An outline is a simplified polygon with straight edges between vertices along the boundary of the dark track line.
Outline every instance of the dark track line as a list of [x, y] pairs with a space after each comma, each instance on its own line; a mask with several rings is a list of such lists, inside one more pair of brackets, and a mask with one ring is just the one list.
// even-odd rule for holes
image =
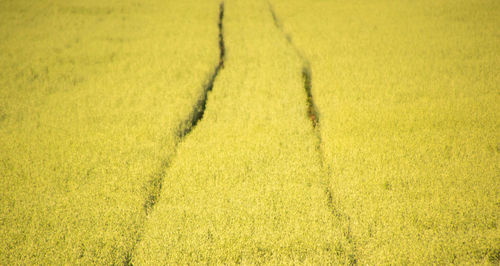
[[[291, 36], [284, 31], [282, 24], [275, 12], [273, 7], [269, 1], [268, 2], [269, 10], [273, 19], [274, 24], [284, 36], [290, 45], [294, 50], [301, 60], [303, 65], [302, 70], [302, 76], [304, 83], [304, 88], [306, 92], [307, 98], [308, 107], [307, 112], [314, 129], [319, 125], [319, 113], [313, 99], [312, 92], [312, 71], [309, 62], [300, 50], [295, 45], [292, 40]], [[321, 137], [317, 131], [317, 136], [321, 141]]]
[[[312, 94], [312, 75], [311, 70], [308, 64], [304, 64], [302, 71], [302, 76], [304, 83], [304, 88], [306, 92], [307, 98], [308, 109], [307, 110], [308, 114], [314, 129], [315, 127], [316, 129], [319, 124], [319, 116]], [[321, 137], [319, 133], [319, 129], [316, 132], [317, 137], [320, 141], [321, 143]]]
[[224, 2], [221, 2], [219, 12], [219, 19], [218, 23], [219, 35], [219, 61], [212, 74], [207, 81], [204, 86], [204, 90], [203, 95], [199, 98], [192, 111], [188, 119], [179, 125], [178, 135], [181, 139], [191, 132], [192, 130], [203, 117], [205, 112], [208, 93], [212, 91], [215, 80], [219, 72], [224, 66], [225, 52], [225, 48], [223, 30], [224, 4]]
[[[213, 72], [203, 87], [203, 93], [197, 101], [192, 110], [188, 118], [179, 125], [177, 132], [179, 138], [174, 148], [195, 128], [199, 121], [203, 118], [206, 107], [208, 97], [208, 93], [212, 91], [215, 80], [224, 65], [225, 49], [223, 31], [224, 3], [221, 1], [219, 12], [219, 19], [218, 23], [219, 35], [219, 61]], [[151, 190], [150, 195], [144, 204], [146, 215], [148, 215], [156, 203], [160, 195], [163, 178], [169, 165], [167, 161], [162, 164], [161, 170], [156, 174], [154, 176], [150, 182]]]
[[[178, 138], [174, 145], [174, 154], [169, 158], [165, 159], [162, 163], [160, 168], [157, 173], [153, 174], [150, 180], [146, 186], [149, 195], [143, 204], [145, 215], [146, 217], [150, 215], [161, 194], [163, 180], [172, 159], [176, 153], [178, 144], [182, 142], [187, 135], [195, 128], [199, 121], [203, 118], [205, 111], [209, 92], [213, 90], [214, 83], [220, 71], [224, 66], [225, 52], [225, 48], [223, 28], [224, 10], [224, 2], [222, 1], [219, 7], [219, 15], [218, 26], [219, 32], [218, 36], [219, 54], [219, 61], [212, 73], [204, 84], [203, 87], [203, 93], [197, 101], [187, 119], [186, 119], [179, 124], [177, 131]], [[139, 235], [132, 248], [125, 256], [123, 263], [125, 265], [132, 265], [132, 257], [136, 246], [141, 240], [141, 235]]]
[[[331, 175], [329, 167], [325, 163], [325, 159], [324, 152], [321, 145], [322, 142], [320, 129], [318, 108], [316, 107], [312, 93], [312, 71], [309, 62], [300, 49], [294, 44], [290, 35], [284, 31], [282, 24], [277, 15], [271, 3], [268, 1], [269, 10], [273, 19], [274, 24], [279, 31], [280, 31], [301, 60], [303, 65], [302, 68], [302, 76], [304, 89], [306, 93], [306, 98], [308, 107], [307, 110], [308, 117], [310, 118], [312, 127], [315, 133], [317, 142], [316, 147], [320, 160], [321, 167], [326, 170], [327, 176]], [[349, 216], [341, 212], [336, 206], [331, 190], [328, 185], [325, 185], [325, 194], [328, 208], [332, 215], [338, 219], [348, 223], [347, 229], [343, 233], [347, 241], [354, 246], [354, 250], [356, 250], [356, 244], [351, 233], [350, 218]], [[358, 260], [356, 254], [349, 254], [348, 259], [350, 264], [357, 264]]]

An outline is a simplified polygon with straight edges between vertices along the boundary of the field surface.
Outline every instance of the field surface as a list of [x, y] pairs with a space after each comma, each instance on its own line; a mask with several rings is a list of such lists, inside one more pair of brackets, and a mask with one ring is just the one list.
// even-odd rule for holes
[[65, 264], [124, 264], [128, 265], [205, 264], [500, 264], [500, 3], [495, 0], [388, 1], [286, 0], [124, 1], [0, 0], [0, 236], [0, 265]]

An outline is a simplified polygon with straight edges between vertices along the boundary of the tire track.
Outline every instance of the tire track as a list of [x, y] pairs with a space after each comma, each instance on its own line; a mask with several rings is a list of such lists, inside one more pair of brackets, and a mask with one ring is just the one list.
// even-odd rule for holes
[[188, 119], [179, 125], [178, 131], [178, 135], [181, 140], [192, 131], [192, 130], [203, 117], [205, 111], [208, 93], [212, 91], [215, 80], [218, 75], [219, 71], [223, 68], [224, 64], [225, 54], [225, 48], [223, 30], [224, 6], [224, 2], [220, 2], [219, 15], [218, 27], [219, 31], [219, 61], [212, 74], [209, 78], [205, 84], [204, 89], [203, 95], [199, 98], [190, 115]]
[[319, 114], [318, 109], [315, 104], [312, 94], [312, 71], [309, 62], [300, 49], [294, 44], [290, 35], [284, 31], [282, 24], [278, 18], [275, 12], [273, 7], [270, 2], [268, 2], [269, 10], [273, 19], [274, 24], [277, 29], [281, 32], [289, 44], [295, 52], [299, 57], [302, 62], [302, 76], [304, 84], [304, 88], [306, 93], [307, 99], [308, 109], [307, 107], [308, 116], [310, 119], [314, 129], [318, 139], [321, 143], [321, 137], [319, 133]]
[[[148, 196], [143, 205], [146, 219], [150, 215], [161, 194], [163, 181], [172, 160], [176, 156], [178, 146], [185, 138], [195, 128], [199, 121], [203, 118], [207, 103], [208, 95], [213, 89], [214, 83], [220, 71], [224, 67], [225, 49], [223, 25], [224, 13], [224, 2], [222, 1], [219, 6], [219, 13], [218, 26], [219, 32], [218, 36], [219, 54], [219, 61], [211, 74], [203, 86], [203, 92], [196, 102], [191, 112], [187, 118], [179, 124], [177, 131], [177, 139], [173, 147], [174, 151], [172, 155], [168, 158], [164, 159], [159, 170], [154, 174], [152, 176], [146, 186], [146, 189]], [[141, 241], [142, 231], [133, 245], [132, 249], [126, 254], [124, 262], [125, 265], [132, 265], [132, 257], [137, 243]]]
[[[293, 43], [291, 35], [285, 32], [284, 28], [275, 11], [271, 3], [268, 1], [269, 12], [270, 12], [275, 26], [285, 38], [302, 62], [302, 76], [304, 89], [306, 94], [307, 108], [307, 114], [311, 122], [312, 127], [316, 137], [316, 148], [318, 152], [319, 160], [327, 178], [325, 181], [325, 195], [328, 208], [332, 215], [337, 219], [341, 221], [343, 225], [347, 225], [342, 230], [343, 234], [349, 245], [351, 245], [353, 250], [352, 250], [351, 254], [347, 254], [348, 264], [357, 264], [358, 260], [357, 257], [356, 244], [351, 232], [351, 218], [340, 210], [338, 200], [334, 200], [334, 196], [330, 188], [329, 182], [331, 174], [331, 170], [325, 162], [325, 158], [324, 151], [322, 147], [322, 141], [320, 127], [320, 114], [314, 100], [312, 93], [312, 72], [309, 61], [307, 59], [300, 49]], [[344, 249], [342, 252], [346, 252]]]
[[[221, 1], [219, 11], [219, 19], [218, 23], [219, 35], [219, 61], [214, 70], [205, 83], [203, 87], [203, 93], [197, 101], [187, 119], [180, 123], [177, 130], [178, 141], [175, 144], [175, 150], [180, 142], [195, 128], [199, 121], [203, 118], [206, 107], [208, 97], [208, 93], [212, 91], [214, 83], [220, 71], [224, 67], [225, 51], [223, 29], [224, 7], [224, 3]], [[150, 190], [149, 196], [143, 205], [147, 216], [149, 214], [159, 198], [161, 191], [161, 186], [163, 181], [163, 177], [166, 173], [166, 169], [170, 166], [167, 159], [163, 164], [160, 171], [154, 175], [149, 184]]]

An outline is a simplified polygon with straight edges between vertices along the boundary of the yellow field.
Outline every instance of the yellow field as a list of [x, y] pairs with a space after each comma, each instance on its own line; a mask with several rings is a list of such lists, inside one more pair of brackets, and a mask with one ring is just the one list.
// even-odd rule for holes
[[[65, 1], [41, 1], [34, 6], [30, 1], [0, 1], [0, 48], [1, 52], [0, 109], [3, 118], [0, 125], [0, 218], [0, 264], [120, 263], [131, 259], [131, 252], [143, 228], [147, 201], [154, 187], [150, 186], [174, 152], [178, 127], [189, 115], [218, 59], [217, 36], [218, 2], [210, 2], [116, 1]], [[189, 16], [181, 13], [189, 9]]]
[[330, 172], [331, 189], [339, 208], [349, 217], [357, 254], [361, 263], [400, 263], [497, 263], [500, 255], [500, 232], [498, 227], [500, 204], [499, 138], [500, 112], [499, 76], [500, 4], [496, 1], [464, 1], [353, 1], [343, 4], [322, 2], [306, 3], [302, 1], [275, 1], [275, 8], [283, 19], [282, 23], [294, 42], [310, 61], [312, 67], [313, 93], [320, 115], [322, 145]]
[[161, 1], [157, 0], [50, 1], [0, 0], [0, 236], [0, 264], [278, 264], [500, 264], [500, 88], [500, 3], [495, 0], [388, 1], [258, 0]]

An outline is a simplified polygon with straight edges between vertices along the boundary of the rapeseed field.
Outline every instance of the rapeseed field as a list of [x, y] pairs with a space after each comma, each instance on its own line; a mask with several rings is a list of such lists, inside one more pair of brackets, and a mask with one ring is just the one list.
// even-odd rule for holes
[[500, 232], [498, 227], [500, 208], [499, 127], [500, 123], [499, 62], [500, 4], [496, 1], [351, 1], [347, 3], [322, 1], [277, 1], [272, 1], [285, 31], [310, 62], [312, 75], [312, 93], [318, 108], [322, 146], [329, 169], [330, 188], [341, 212], [349, 217], [357, 256], [360, 264], [403, 264], [498, 263], [500, 254]]
[[2, 0], [0, 4], [0, 265], [65, 264], [117, 264], [124, 265], [212, 264], [500, 264], [500, 116], [500, 2], [493, 0], [388, 1], [289, 0], [125, 1]]
[[150, 184], [173, 154], [177, 141], [177, 128], [190, 113], [196, 100], [203, 91], [203, 85], [218, 60], [217, 37], [218, 2], [111, 1], [21, 1], [0, 1], [0, 110], [2, 118], [0, 125], [0, 264], [10, 265], [25, 264], [119, 264], [131, 260], [131, 252], [142, 231], [146, 216], [145, 205], [152, 189]]

